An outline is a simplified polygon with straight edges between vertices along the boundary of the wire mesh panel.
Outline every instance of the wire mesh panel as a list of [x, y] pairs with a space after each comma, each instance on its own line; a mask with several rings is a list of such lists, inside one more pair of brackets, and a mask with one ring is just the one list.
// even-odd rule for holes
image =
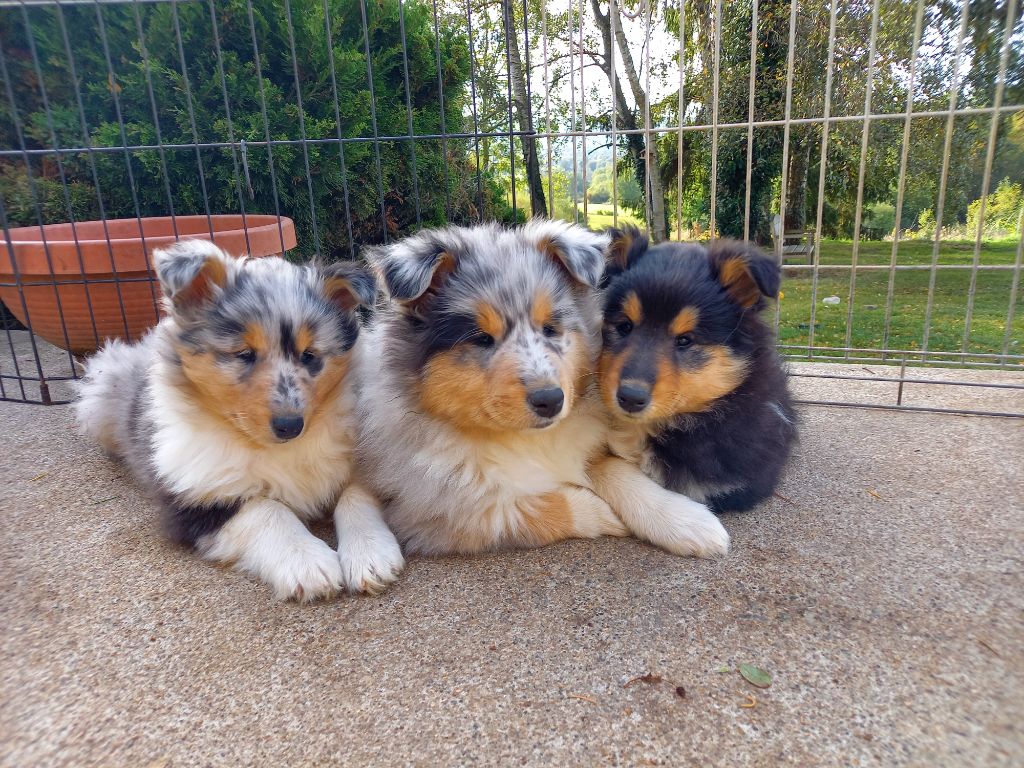
[[[535, 0], [208, 0], [96, 2], [0, 2], [0, 221], [6, 241], [0, 259], [0, 400], [66, 402], [79, 357], [111, 337], [138, 338], [160, 315], [150, 262], [153, 249], [180, 236], [209, 236], [230, 251], [334, 259], [358, 258], [363, 245], [396, 239], [421, 227], [548, 215], [600, 228], [635, 224], [655, 240], [733, 237], [755, 241], [775, 253], [786, 271], [783, 292], [770, 312], [799, 390], [808, 400], [936, 410], [1020, 414], [1023, 323], [1018, 304], [1024, 237], [1024, 11], [1019, 0], [858, 0], [817, 4], [793, 0], [564, 0], [546, 3]], [[879, 385], [878, 397], [862, 397], [865, 381]], [[857, 398], [843, 395], [857, 381]]]

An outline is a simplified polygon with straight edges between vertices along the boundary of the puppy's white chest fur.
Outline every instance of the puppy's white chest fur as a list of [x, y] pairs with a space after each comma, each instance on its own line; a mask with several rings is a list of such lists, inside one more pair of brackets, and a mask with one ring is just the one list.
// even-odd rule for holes
[[465, 461], [497, 485], [519, 495], [543, 494], [556, 485], [566, 483], [585, 487], [589, 484], [585, 470], [585, 461], [602, 445], [604, 425], [600, 414], [585, 400], [578, 404], [569, 416], [550, 428], [491, 437], [485, 435], [469, 441], [474, 450], [466, 451]]

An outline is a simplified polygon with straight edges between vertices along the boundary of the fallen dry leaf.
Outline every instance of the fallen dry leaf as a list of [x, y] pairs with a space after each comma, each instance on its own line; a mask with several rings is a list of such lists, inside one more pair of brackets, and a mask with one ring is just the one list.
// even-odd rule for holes
[[685, 687], [680, 685], [676, 687], [675, 692], [678, 697], [684, 699], [686, 698], [686, 692]]

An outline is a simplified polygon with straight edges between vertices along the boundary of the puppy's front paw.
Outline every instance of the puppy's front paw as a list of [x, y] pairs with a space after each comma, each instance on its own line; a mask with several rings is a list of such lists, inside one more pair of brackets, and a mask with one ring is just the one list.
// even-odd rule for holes
[[332, 596], [340, 590], [343, 583], [342, 568], [334, 551], [325, 543], [309, 534], [307, 538], [295, 542], [281, 551], [270, 565], [264, 571], [264, 577], [279, 599], [307, 602]]
[[362, 532], [352, 531], [340, 540], [337, 553], [337, 559], [340, 564], [344, 586], [349, 592], [358, 593], [378, 594], [397, 578], [405, 563], [400, 546], [393, 535], [385, 528], [372, 531]]
[[665, 520], [666, 528], [655, 543], [675, 554], [700, 557], [710, 557], [728, 554], [730, 536], [718, 518], [705, 505], [678, 495]]

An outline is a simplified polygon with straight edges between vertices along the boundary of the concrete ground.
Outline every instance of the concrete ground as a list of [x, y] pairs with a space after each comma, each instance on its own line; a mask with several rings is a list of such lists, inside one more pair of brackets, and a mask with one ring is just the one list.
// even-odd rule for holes
[[[120, 469], [74, 434], [69, 408], [0, 404], [0, 581], [0, 765], [13, 766], [467, 765], [1021, 765], [1024, 761], [1024, 427], [1021, 420], [803, 407], [803, 438], [778, 498], [746, 516], [727, 516], [734, 551], [721, 561], [680, 560], [633, 540], [570, 542], [540, 550], [448, 559], [413, 559], [399, 584], [379, 598], [345, 598], [310, 606], [275, 603], [265, 588], [239, 575], [200, 562], [161, 540], [154, 510]], [[735, 670], [742, 663], [757, 664], [773, 677], [768, 689], [753, 688]]]

